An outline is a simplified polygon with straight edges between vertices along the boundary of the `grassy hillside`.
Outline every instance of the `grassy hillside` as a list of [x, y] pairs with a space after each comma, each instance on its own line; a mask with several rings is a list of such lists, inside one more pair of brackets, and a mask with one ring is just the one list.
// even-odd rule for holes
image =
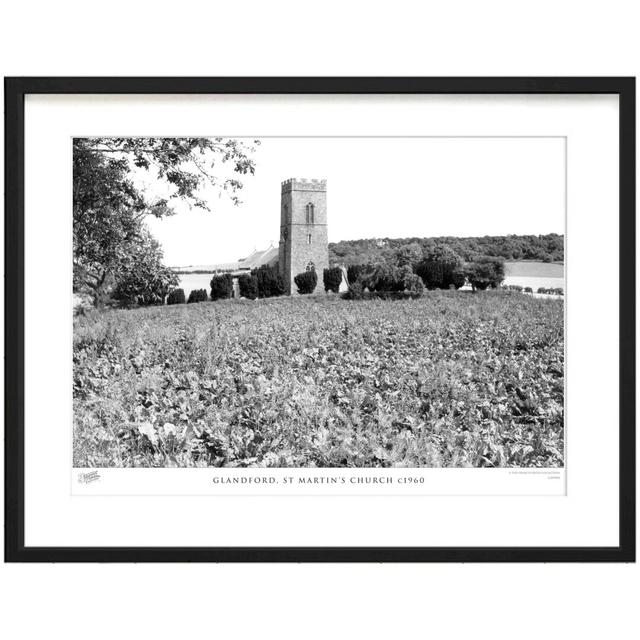
[[505, 275], [509, 277], [522, 276], [529, 277], [564, 278], [564, 264], [560, 263], [545, 263], [533, 261], [516, 261], [505, 263]]
[[333, 296], [220, 302], [108, 312], [76, 318], [74, 329], [74, 465], [79, 466], [270, 466], [282, 467], [409, 466], [562, 466], [563, 460], [563, 302], [498, 291], [475, 294], [460, 292], [428, 292], [421, 300], [349, 302]]

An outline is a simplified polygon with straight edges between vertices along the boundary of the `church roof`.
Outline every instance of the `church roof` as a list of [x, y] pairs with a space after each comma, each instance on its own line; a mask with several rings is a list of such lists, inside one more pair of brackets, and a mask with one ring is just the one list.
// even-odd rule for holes
[[229, 272], [244, 271], [254, 269], [264, 265], [273, 266], [277, 263], [279, 255], [279, 248], [271, 245], [266, 249], [260, 250], [256, 250], [246, 257], [236, 262], [205, 265], [192, 265], [183, 267], [173, 268], [179, 272], [186, 272], [194, 270], [215, 272], [220, 271]]
[[245, 269], [250, 269], [257, 268], [264, 265], [270, 265], [278, 259], [279, 250], [278, 247], [269, 246], [271, 247], [263, 250], [255, 251], [244, 259], [239, 261], [238, 268]]

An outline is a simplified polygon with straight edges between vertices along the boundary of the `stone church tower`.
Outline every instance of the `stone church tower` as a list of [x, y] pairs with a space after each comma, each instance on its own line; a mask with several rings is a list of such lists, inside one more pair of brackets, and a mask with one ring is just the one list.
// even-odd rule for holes
[[279, 253], [279, 269], [284, 282], [287, 294], [297, 294], [294, 277], [311, 266], [315, 267], [318, 278], [317, 291], [323, 291], [323, 270], [328, 267], [327, 207], [326, 192], [326, 180], [292, 178], [281, 183], [281, 219]]

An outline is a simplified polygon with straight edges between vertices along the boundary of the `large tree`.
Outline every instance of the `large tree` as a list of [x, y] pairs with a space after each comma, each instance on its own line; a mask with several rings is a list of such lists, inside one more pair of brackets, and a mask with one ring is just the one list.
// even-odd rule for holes
[[465, 280], [465, 276], [462, 270], [462, 261], [459, 255], [448, 246], [443, 244], [430, 247], [425, 253], [424, 258], [416, 265], [416, 272], [422, 279], [425, 285], [429, 289], [448, 289], [452, 287], [459, 288], [464, 285]]
[[179, 279], [176, 273], [163, 264], [163, 254], [159, 243], [154, 239], [146, 228], [142, 228], [140, 233], [135, 237], [123, 251], [123, 256], [114, 273], [115, 286], [111, 296], [125, 305], [136, 305], [143, 306], [163, 304], [165, 298], [171, 289], [177, 286]]
[[[207, 187], [228, 195], [235, 204], [239, 203], [238, 192], [243, 186], [240, 176], [254, 173], [255, 167], [251, 155], [259, 141], [248, 144], [234, 139], [212, 138], [77, 138], [73, 144], [73, 176], [74, 288], [91, 290], [96, 306], [100, 306], [117, 285], [118, 274], [124, 273], [136, 247], [150, 248], [144, 228], [144, 219], [148, 216], [163, 217], [174, 213], [173, 204], [177, 201], [185, 202], [191, 206], [210, 210], [209, 202], [202, 197], [202, 190]], [[135, 173], [147, 171], [164, 189], [163, 195], [151, 197], [136, 185]], [[151, 252], [155, 260], [162, 259], [156, 246]]]
[[504, 280], [505, 274], [504, 259], [496, 257], [484, 256], [476, 258], [473, 262], [466, 263], [464, 270], [467, 279], [472, 287], [473, 291], [480, 290], [485, 290], [488, 288], [498, 288]]

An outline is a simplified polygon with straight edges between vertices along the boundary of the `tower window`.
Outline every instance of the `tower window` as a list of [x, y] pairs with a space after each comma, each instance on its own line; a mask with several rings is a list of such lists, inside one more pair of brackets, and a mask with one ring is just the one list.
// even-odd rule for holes
[[311, 202], [306, 205], [306, 223], [309, 224], [314, 224], [314, 206]]
[[308, 234], [307, 239], [307, 243], [310, 245], [312, 242], [312, 235], [310, 234]]

